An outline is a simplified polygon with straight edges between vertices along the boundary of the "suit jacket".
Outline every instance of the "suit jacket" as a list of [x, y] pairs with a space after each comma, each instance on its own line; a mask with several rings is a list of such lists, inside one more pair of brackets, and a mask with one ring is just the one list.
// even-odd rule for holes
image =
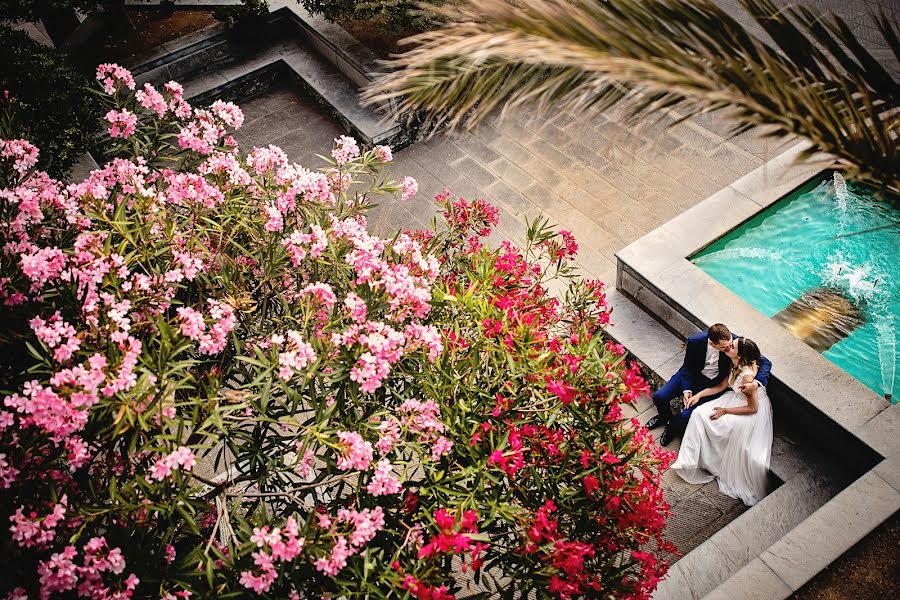
[[[708, 342], [708, 334], [705, 330], [688, 337], [684, 362], [680, 371], [682, 379], [682, 390], [693, 390], [695, 378], [700, 375], [705, 365]], [[758, 362], [758, 370], [755, 378], [762, 386], [766, 386], [771, 370], [771, 362], [762, 355]], [[717, 383], [729, 375], [732, 368], [731, 359], [724, 353], [719, 353], [719, 373], [713, 381]], [[732, 333], [732, 339], [739, 337]]]

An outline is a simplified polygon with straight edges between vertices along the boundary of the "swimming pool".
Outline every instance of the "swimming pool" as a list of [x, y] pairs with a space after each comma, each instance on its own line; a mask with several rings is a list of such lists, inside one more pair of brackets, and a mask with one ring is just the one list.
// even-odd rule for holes
[[[897, 203], [878, 199], [867, 187], [847, 182], [838, 173], [816, 177], [690, 258], [693, 263], [762, 313], [774, 319], [846, 372], [893, 402], [894, 377], [898, 367], [896, 323], [900, 323], [900, 210]], [[758, 340], [765, 353], [765, 340]]]

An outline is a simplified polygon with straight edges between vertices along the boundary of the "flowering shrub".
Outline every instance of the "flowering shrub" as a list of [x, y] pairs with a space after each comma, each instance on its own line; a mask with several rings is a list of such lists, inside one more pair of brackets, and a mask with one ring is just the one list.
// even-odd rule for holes
[[[368, 234], [364, 214], [372, 195], [417, 193], [415, 180], [388, 181], [380, 173], [393, 156], [385, 146], [363, 151], [350, 137], [336, 139], [330, 167], [314, 172], [290, 162], [278, 147], [255, 148], [242, 157], [228, 133], [244, 120], [239, 108], [220, 101], [205, 109], [190, 107], [177, 83], [137, 90], [129, 72], [115, 65], [100, 65], [97, 75], [104, 97], [111, 161], [82, 182], [66, 186], [33, 169], [39, 151], [25, 140], [0, 140], [0, 303], [26, 325], [30, 367], [11, 382], [0, 409], [0, 515], [7, 519], [1, 565], [8, 597], [178, 598], [257, 594], [269, 597], [405, 597], [441, 600], [499, 588], [517, 596], [647, 598], [666, 569], [658, 549], [673, 550], [663, 537], [666, 511], [658, 476], [671, 459], [621, 408], [647, 390], [637, 368], [601, 331], [608, 318], [602, 284], [570, 277], [577, 245], [571, 235], [533, 223], [525, 248], [486, 249], [481, 241], [498, 221], [490, 204], [442, 195], [435, 199], [448, 224], [442, 231], [402, 232], [387, 240]], [[558, 278], [569, 284], [559, 299], [546, 290]]]

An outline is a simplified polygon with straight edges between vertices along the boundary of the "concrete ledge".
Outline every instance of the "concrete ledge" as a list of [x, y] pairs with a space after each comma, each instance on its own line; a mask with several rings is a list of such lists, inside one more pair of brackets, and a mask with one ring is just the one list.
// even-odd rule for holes
[[[802, 450], [794, 449], [794, 456], [790, 458], [773, 456], [772, 472], [785, 479], [784, 483], [770, 493], [765, 498], [714, 534], [702, 544], [687, 554], [673, 566], [689, 584], [683, 587], [678, 576], [665, 578], [653, 596], [653, 600], [694, 600], [701, 598], [738, 574], [746, 566], [759, 559], [760, 555], [829, 501], [847, 482], [847, 474], [825, 472], [829, 463], [816, 456], [806, 456]], [[778, 436], [775, 446], [785, 446], [785, 437]]]
[[847, 488], [810, 517], [791, 531], [762, 554], [760, 558], [795, 592], [814, 576], [854, 545], [881, 523], [900, 509], [900, 493], [875, 473], [870, 471]]
[[740, 570], [727, 581], [705, 596], [705, 600], [734, 600], [738, 598], [746, 600], [774, 600], [780, 598], [786, 598], [793, 592], [761, 559], [757, 558]]
[[673, 335], [659, 322], [654, 319], [617, 290], [609, 290], [607, 294], [607, 304], [612, 309], [610, 327], [606, 328], [605, 332], [625, 347], [641, 362], [664, 378], [670, 376], [659, 373], [660, 368], [674, 358], [683, 359], [684, 347], [681, 341]]
[[[900, 491], [881, 477], [880, 473], [889, 473], [895, 484], [900, 464], [885, 465], [886, 461], [857, 480], [771, 546], [757, 558], [705, 596], [705, 600], [721, 600], [735, 598], [763, 598], [779, 600], [789, 597], [873, 530], [900, 509]], [[749, 583], [762, 588], [766, 595], [747, 595]]]

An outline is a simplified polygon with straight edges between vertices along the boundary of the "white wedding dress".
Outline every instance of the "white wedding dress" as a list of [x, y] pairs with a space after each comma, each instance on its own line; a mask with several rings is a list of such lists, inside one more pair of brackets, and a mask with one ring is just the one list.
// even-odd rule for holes
[[757, 392], [758, 408], [756, 413], [748, 415], [727, 414], [715, 420], [709, 418], [715, 407], [729, 408], [747, 406], [747, 399], [740, 389], [743, 376], [754, 373], [748, 366], [742, 370], [729, 390], [721, 396], [698, 407], [692, 413], [682, 441], [677, 460], [670, 468], [689, 483], [702, 484], [717, 478], [720, 491], [731, 497], [740, 499], [749, 507], [765, 497], [773, 437], [773, 421], [771, 405], [765, 387], [760, 386]]

